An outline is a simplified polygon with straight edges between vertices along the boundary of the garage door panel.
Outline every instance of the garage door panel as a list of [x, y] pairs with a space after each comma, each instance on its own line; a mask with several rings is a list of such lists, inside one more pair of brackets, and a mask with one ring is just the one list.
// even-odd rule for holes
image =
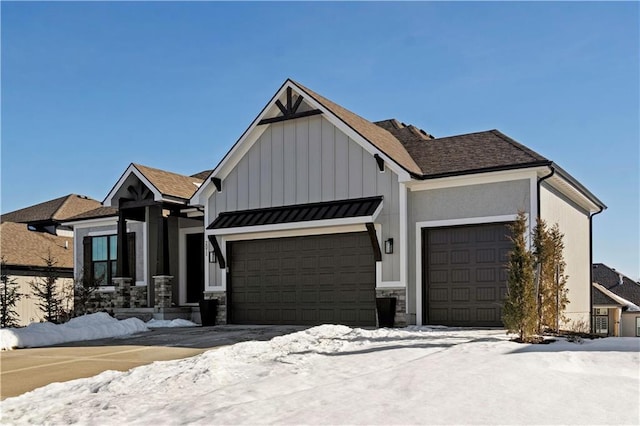
[[458, 326], [501, 326], [501, 305], [506, 293], [507, 270], [506, 265], [512, 244], [508, 237], [509, 231], [505, 224], [485, 224], [445, 228], [425, 229], [423, 233], [424, 249], [424, 265], [425, 323]]
[[[230, 299], [230, 322], [250, 324], [305, 324], [338, 323], [353, 325], [375, 325], [375, 263], [368, 233], [353, 233], [286, 238], [271, 240], [243, 241], [232, 242], [229, 251], [231, 269], [229, 275]], [[247, 271], [246, 264], [238, 260], [251, 260], [251, 268], [259, 270], [259, 274]], [[248, 278], [247, 274], [252, 274], [258, 278]], [[236, 270], [232, 265], [243, 265]], [[253, 297], [248, 298], [249, 289]]]

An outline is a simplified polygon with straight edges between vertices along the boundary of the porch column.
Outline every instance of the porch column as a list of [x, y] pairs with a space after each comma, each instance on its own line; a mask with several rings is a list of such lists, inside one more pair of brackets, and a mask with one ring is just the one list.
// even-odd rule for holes
[[159, 213], [157, 231], [157, 239], [160, 244], [157, 254], [156, 265], [156, 271], [157, 275], [153, 276], [154, 284], [154, 305], [157, 310], [172, 307], [172, 282], [173, 276], [170, 275], [169, 254], [168, 221], [163, 215], [162, 208], [158, 208]]
[[118, 213], [119, 215], [117, 229], [117, 249], [116, 272], [113, 282], [115, 289], [115, 305], [119, 308], [130, 308], [130, 288], [132, 280], [130, 276], [130, 271], [128, 247], [127, 236], [127, 229], [124, 209], [120, 208]]

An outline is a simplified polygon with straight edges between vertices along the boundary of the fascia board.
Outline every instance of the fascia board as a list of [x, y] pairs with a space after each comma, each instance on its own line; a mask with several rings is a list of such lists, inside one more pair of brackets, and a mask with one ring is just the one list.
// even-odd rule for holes
[[[257, 116], [225, 155], [190, 199], [190, 204], [203, 205], [202, 199], [202, 195], [206, 189], [212, 186], [211, 177], [218, 177], [223, 180], [229, 172], [227, 170], [233, 169], [243, 156], [264, 131], [267, 126], [260, 128], [258, 126], [259, 121], [263, 119], [267, 112], [275, 103], [275, 102], [285, 90], [290, 80], [286, 80]], [[242, 147], [249, 143], [248, 147]], [[253, 131], [258, 128], [258, 132]], [[241, 151], [241, 156], [237, 153]]]
[[417, 191], [465, 186], [517, 180], [525, 180], [536, 176], [543, 171], [548, 171], [548, 167], [537, 167], [524, 169], [468, 174], [446, 177], [430, 180], [413, 180], [405, 185], [412, 191]]
[[90, 219], [74, 221], [72, 222], [63, 222], [62, 225], [67, 226], [74, 228], [83, 228], [99, 226], [106, 226], [117, 225], [118, 220], [117, 216], [112, 216], [110, 217], [106, 217]]
[[155, 201], [162, 201], [163, 197], [159, 190], [137, 169], [132, 162], [125, 171], [109, 193], [105, 199], [102, 204], [106, 206], [117, 207], [113, 205], [113, 199], [118, 191], [122, 186], [128, 177], [133, 174], [141, 180], [145, 186], [146, 186], [153, 191]]
[[374, 215], [349, 218], [312, 221], [295, 222], [272, 225], [268, 225], [252, 226], [232, 228], [216, 229], [207, 232], [213, 235], [219, 235], [223, 236], [228, 235], [250, 233], [267, 232], [288, 230], [323, 227], [330, 227], [348, 225], [363, 224], [375, 221], [375, 212]]
[[554, 188], [591, 213], [602, 211], [608, 207], [574, 178], [561, 168], [555, 164], [551, 166], [557, 171], [554, 175], [545, 181]]

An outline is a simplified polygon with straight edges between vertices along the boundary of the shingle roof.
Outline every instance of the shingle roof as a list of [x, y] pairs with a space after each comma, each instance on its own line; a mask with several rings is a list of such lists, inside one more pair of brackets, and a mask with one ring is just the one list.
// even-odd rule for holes
[[180, 198], [188, 200], [202, 183], [202, 179], [195, 177], [182, 175], [164, 170], [156, 169], [138, 164], [132, 165], [148, 179], [151, 184], [156, 187], [161, 194], [167, 196]]
[[69, 237], [57, 236], [42, 232], [29, 231], [26, 224], [22, 223], [5, 222], [0, 225], [2, 256], [8, 265], [33, 266], [46, 266], [43, 258], [47, 258], [50, 249], [51, 257], [57, 260], [55, 267], [69, 268], [73, 268], [73, 238]]
[[180, 198], [187, 200], [193, 195], [203, 181], [203, 179], [197, 177], [181, 175], [179, 174], [145, 166], [138, 164], [133, 164], [135, 168], [139, 170], [158, 190], [162, 195]]
[[72, 217], [64, 221], [69, 222], [81, 220], [95, 219], [109, 217], [118, 216], [118, 209], [113, 207], [102, 206], [97, 208], [80, 214]]
[[99, 201], [83, 196], [75, 194], [71, 194], [61, 197], [8, 213], [2, 215], [2, 222], [30, 223], [55, 222], [60, 222], [78, 214], [91, 210], [101, 205]]
[[593, 291], [592, 295], [593, 305], [596, 306], [600, 305], [600, 306], [604, 305], [611, 306], [622, 306], [622, 303], [618, 302], [607, 295], [601, 290], [595, 286], [593, 286]]
[[[593, 271], [592, 280], [617, 295], [635, 304], [640, 306], [640, 283], [636, 282], [624, 275], [602, 263], [593, 263]], [[620, 284], [620, 279], [622, 279], [622, 284]]]
[[369, 121], [333, 102], [327, 99], [295, 81], [290, 80], [350, 127], [409, 172], [415, 175], [421, 175], [422, 172], [420, 168], [399, 140], [387, 130]]

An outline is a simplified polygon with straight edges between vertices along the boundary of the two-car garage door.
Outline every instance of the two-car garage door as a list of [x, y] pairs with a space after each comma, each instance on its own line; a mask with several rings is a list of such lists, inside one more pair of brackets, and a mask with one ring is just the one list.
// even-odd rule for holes
[[230, 242], [227, 249], [230, 262], [229, 283], [229, 321], [236, 324], [293, 324], [310, 325], [328, 323], [362, 326], [375, 326], [375, 265], [370, 238], [366, 232], [238, 241]]
[[507, 225], [503, 223], [423, 229], [423, 307], [423, 323], [453, 326], [501, 326], [502, 306], [506, 291], [508, 253], [512, 248]]

